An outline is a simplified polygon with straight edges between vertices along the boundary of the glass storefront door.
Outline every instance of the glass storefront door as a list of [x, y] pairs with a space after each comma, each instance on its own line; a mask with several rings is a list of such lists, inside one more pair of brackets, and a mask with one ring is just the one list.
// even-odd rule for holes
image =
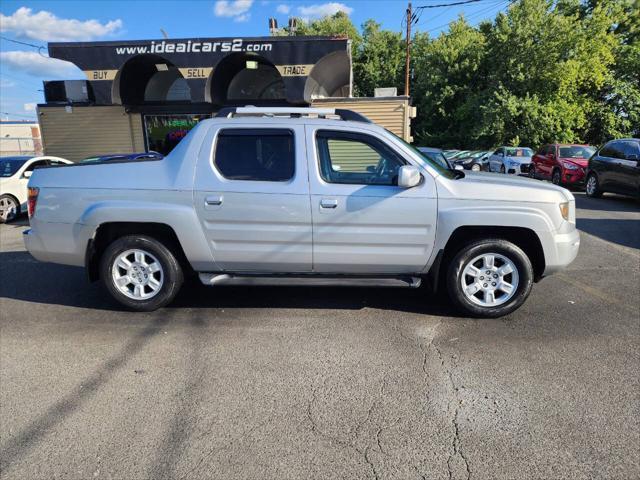
[[144, 126], [148, 150], [157, 152], [166, 155], [172, 151], [175, 147], [200, 120], [211, 117], [211, 115], [203, 114], [185, 114], [175, 115], [167, 114], [159, 115], [152, 114], [148, 115], [144, 115]]

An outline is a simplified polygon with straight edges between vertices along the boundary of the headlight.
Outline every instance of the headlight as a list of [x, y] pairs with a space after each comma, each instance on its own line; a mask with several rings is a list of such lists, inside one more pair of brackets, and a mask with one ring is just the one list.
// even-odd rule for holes
[[569, 212], [570, 214], [569, 202], [564, 202], [559, 204], [560, 211], [563, 218], [567, 221], [569, 221]]
[[578, 170], [579, 168], [579, 166], [575, 164], [568, 162], [563, 162], [563, 165], [565, 169], [570, 170]]

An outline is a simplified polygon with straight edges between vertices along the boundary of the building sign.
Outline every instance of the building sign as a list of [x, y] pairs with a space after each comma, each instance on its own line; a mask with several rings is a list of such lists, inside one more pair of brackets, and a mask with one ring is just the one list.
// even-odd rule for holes
[[[49, 57], [72, 62], [84, 72], [90, 85], [95, 104], [104, 105], [118, 104], [134, 105], [145, 97], [144, 90], [157, 72], [173, 72], [188, 83], [174, 86], [188, 92], [190, 103], [224, 104], [227, 98], [237, 100], [238, 94], [226, 96], [218, 91], [210, 91], [240, 81], [245, 83], [241, 88], [243, 92], [262, 92], [265, 100], [273, 100], [273, 90], [268, 94], [259, 83], [260, 79], [283, 82], [278, 91], [284, 92], [288, 104], [309, 104], [311, 94], [306, 80], [314, 77], [313, 69], [322, 63], [324, 74], [315, 75], [312, 85], [322, 97], [331, 96], [333, 91], [351, 91], [351, 66], [350, 41], [345, 38], [321, 37], [257, 37], [253, 38], [203, 38], [126, 41], [48, 43]], [[162, 73], [150, 83], [155, 91], [171, 79], [169, 73]], [[322, 81], [332, 85], [321, 85]]]

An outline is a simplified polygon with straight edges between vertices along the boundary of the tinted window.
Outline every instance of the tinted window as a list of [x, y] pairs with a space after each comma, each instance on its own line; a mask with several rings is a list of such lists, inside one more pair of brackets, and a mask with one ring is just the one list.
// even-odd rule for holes
[[7, 178], [12, 176], [23, 166], [27, 159], [25, 158], [9, 158], [0, 158], [0, 177]]
[[220, 132], [218, 136], [215, 154], [215, 165], [218, 170], [225, 178], [233, 180], [258, 181], [287, 181], [293, 178], [295, 168], [294, 139], [293, 134], [290, 130], [267, 129], [227, 129]]
[[320, 169], [322, 178], [327, 182], [331, 183], [377, 185], [397, 185], [398, 168], [406, 163], [392, 150], [383, 143], [373, 137], [364, 135], [339, 132], [319, 131], [316, 138], [319, 155]]
[[626, 142], [621, 142], [622, 146], [622, 150], [623, 158], [626, 159], [631, 155], [638, 155], [640, 152], [637, 144], [633, 142], [632, 142], [624, 141]]
[[623, 142], [615, 141], [617, 142], [612, 142], [609, 147], [611, 153], [610, 157], [618, 159], [624, 159], [625, 157], [624, 158], [623, 146], [624, 142]]
[[526, 148], [506, 148], [506, 156], [513, 157], [524, 157], [531, 156], [533, 152], [530, 149]]
[[594, 152], [594, 148], [590, 147], [582, 146], [569, 146], [565, 147], [559, 147], [559, 156], [562, 158], [590, 158]]
[[45, 160], [42, 160], [31, 163], [25, 170], [25, 172], [29, 171], [33, 171], [36, 167], [37, 168], [49, 165], [49, 161]]
[[599, 155], [604, 157], [617, 158], [616, 155], [616, 151], [615, 146], [616, 142], [611, 142], [607, 144], [600, 150], [600, 151]]

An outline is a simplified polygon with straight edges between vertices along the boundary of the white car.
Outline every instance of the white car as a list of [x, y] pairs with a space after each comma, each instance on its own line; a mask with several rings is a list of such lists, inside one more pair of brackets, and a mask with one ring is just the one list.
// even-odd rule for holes
[[512, 147], [504, 146], [495, 150], [489, 157], [489, 171], [515, 175], [528, 174], [532, 162], [533, 152], [530, 148], [522, 147]]
[[11, 156], [9, 157], [0, 157], [0, 223], [10, 221], [17, 217], [22, 212], [26, 211], [26, 204], [28, 195], [27, 190], [27, 185], [33, 171], [36, 167], [53, 166], [74, 163], [65, 159], [51, 156], [40, 156], [36, 157], [26, 156]]

